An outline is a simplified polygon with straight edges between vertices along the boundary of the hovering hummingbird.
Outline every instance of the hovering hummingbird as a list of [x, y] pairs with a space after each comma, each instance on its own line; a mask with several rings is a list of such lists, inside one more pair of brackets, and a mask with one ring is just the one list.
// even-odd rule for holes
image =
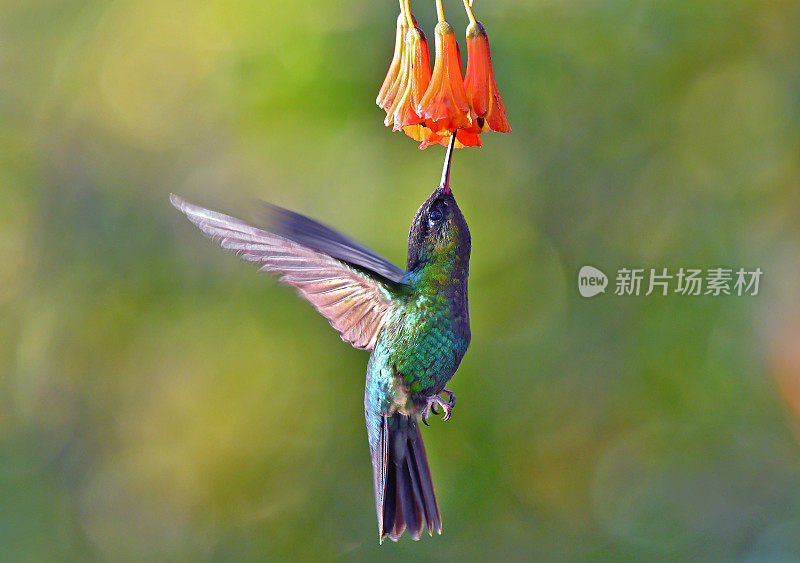
[[324, 316], [345, 340], [357, 348], [372, 351], [367, 367], [364, 407], [373, 472], [380, 543], [387, 537], [396, 542], [406, 528], [416, 541], [424, 528], [441, 533], [441, 519], [419, 425], [441, 406], [445, 422], [451, 415], [456, 396], [445, 387], [461, 362], [470, 342], [467, 283], [471, 241], [469, 229], [452, 193], [449, 182], [450, 165], [455, 138], [453, 134], [446, 155], [440, 184], [418, 210], [410, 227], [406, 271], [400, 269], [358, 243], [309, 218], [281, 208], [271, 207], [272, 221], [266, 231], [234, 218], [187, 202], [172, 194], [170, 202], [206, 235], [244, 259], [261, 264], [261, 271], [271, 272], [293, 287]]

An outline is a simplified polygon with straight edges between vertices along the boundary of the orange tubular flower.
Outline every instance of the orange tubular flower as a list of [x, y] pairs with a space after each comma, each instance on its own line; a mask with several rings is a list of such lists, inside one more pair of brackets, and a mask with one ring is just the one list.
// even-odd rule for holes
[[468, 27], [466, 35], [468, 59], [464, 83], [471, 109], [470, 117], [472, 122], [471, 127], [466, 130], [472, 133], [478, 133], [490, 130], [500, 132], [510, 132], [511, 128], [505, 116], [505, 108], [494, 78], [488, 39], [485, 29], [481, 23], [471, 18], [472, 20]]
[[430, 63], [427, 42], [424, 34], [420, 28], [414, 26], [409, 28], [406, 34], [403, 58], [400, 71], [400, 81], [397, 93], [391, 106], [387, 111], [387, 116], [385, 122], [387, 126], [393, 124], [393, 130], [397, 131], [404, 127], [417, 125], [423, 121], [419, 114], [420, 103], [431, 79]]
[[[376, 102], [379, 107], [383, 109], [389, 108], [394, 100], [399, 82], [398, 77], [400, 71], [404, 50], [405, 39], [408, 28], [408, 22], [406, 17], [402, 10], [397, 19], [396, 40], [393, 58], [386, 76], [377, 96]], [[393, 94], [389, 93], [393, 90]]]
[[387, 113], [384, 123], [395, 131], [401, 130], [410, 137], [420, 142], [419, 148], [424, 149], [433, 144], [447, 145], [455, 132], [454, 147], [481, 146], [480, 134], [490, 130], [505, 132], [512, 131], [505, 117], [505, 109], [494, 79], [487, 34], [483, 26], [473, 16], [470, 0], [463, 0], [470, 22], [467, 31], [468, 61], [466, 74], [462, 76], [459, 47], [452, 27], [445, 21], [442, 0], [436, 0], [438, 23], [435, 29], [435, 65], [431, 73], [427, 41], [410, 10], [409, 0], [399, 0], [400, 12], [398, 16], [394, 54], [389, 69], [375, 101]]
[[452, 27], [441, 18], [435, 29], [436, 56], [434, 68], [430, 83], [420, 104], [420, 116], [425, 119], [425, 124], [434, 134], [447, 136], [452, 131], [470, 126], [469, 111], [470, 110], [461, 72], [461, 61], [457, 41]]

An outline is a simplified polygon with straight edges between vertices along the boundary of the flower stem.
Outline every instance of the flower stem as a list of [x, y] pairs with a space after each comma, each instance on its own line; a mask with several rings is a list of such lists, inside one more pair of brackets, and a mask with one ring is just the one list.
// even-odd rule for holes
[[472, 5], [472, 0], [463, 0], [464, 5], [471, 24], [475, 24], [477, 23], [473, 13], [471, 5]]
[[400, 0], [401, 10], [405, 15], [407, 23], [409, 28], [414, 27], [412, 16], [410, 8], [410, 0]]
[[436, 0], [437, 14], [438, 18], [438, 22], [442, 22], [445, 21], [444, 13], [442, 4], [442, 0]]

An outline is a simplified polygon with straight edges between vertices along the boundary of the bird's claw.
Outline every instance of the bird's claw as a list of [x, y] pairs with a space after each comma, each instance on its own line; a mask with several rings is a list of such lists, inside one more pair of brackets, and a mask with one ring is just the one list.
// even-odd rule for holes
[[429, 396], [427, 400], [428, 402], [422, 416], [422, 420], [425, 425], [429, 425], [427, 421], [429, 413], [438, 414], [437, 405], [441, 406], [443, 410], [443, 422], [447, 421], [450, 417], [455, 404], [456, 396], [450, 391], [445, 389], [440, 392], [447, 395], [447, 400], [445, 400], [438, 395]]

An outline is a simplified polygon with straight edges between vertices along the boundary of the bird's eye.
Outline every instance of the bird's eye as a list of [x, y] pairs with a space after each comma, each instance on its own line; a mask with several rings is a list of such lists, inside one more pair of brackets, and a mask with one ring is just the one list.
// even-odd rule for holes
[[443, 212], [438, 209], [433, 209], [430, 213], [429, 217], [432, 222], [436, 222], [440, 221], [443, 217]]

